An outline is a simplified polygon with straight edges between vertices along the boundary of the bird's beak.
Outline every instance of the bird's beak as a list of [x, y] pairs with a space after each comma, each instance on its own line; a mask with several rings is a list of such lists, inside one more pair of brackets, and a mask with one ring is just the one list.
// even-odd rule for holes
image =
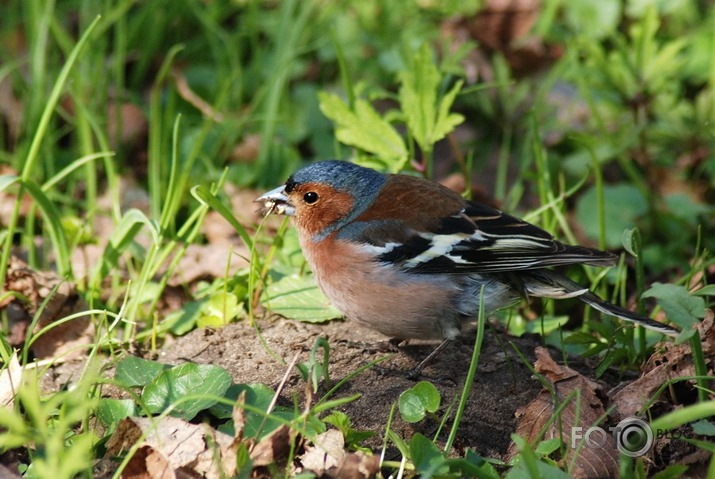
[[290, 216], [294, 214], [295, 210], [294, 206], [290, 203], [289, 199], [286, 195], [284, 186], [281, 186], [264, 194], [255, 200], [255, 202], [262, 202], [266, 210], [266, 214], [272, 213], [283, 214]]

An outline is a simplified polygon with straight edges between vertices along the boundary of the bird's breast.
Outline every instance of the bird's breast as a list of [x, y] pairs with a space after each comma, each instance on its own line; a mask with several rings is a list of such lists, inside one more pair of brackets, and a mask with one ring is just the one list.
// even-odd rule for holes
[[315, 244], [310, 238], [301, 236], [301, 246], [320, 288], [337, 308], [350, 320], [356, 321], [391, 337], [404, 339], [415, 338], [431, 339], [454, 338], [460, 333], [460, 315], [455, 306], [456, 296], [460, 293], [458, 284], [447, 275], [435, 276], [410, 274], [377, 262], [367, 249], [361, 248], [359, 244], [335, 239], [331, 237]]

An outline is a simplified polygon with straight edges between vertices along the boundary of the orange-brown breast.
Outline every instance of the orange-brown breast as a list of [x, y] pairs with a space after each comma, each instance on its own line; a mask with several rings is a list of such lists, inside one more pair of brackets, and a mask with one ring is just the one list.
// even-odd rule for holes
[[437, 339], [456, 336], [459, 330], [459, 318], [455, 310], [453, 302], [458, 290], [455, 284], [442, 278], [432, 278], [426, 275], [405, 277], [398, 271], [378, 265], [369, 254], [331, 236], [316, 244], [312, 239], [301, 234], [301, 246], [321, 289], [336, 307], [349, 319], [360, 323], [391, 337]]

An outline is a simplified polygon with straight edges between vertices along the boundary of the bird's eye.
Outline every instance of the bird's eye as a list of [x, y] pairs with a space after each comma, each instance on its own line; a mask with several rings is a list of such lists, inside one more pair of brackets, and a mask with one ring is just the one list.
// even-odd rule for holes
[[319, 196], [316, 192], [312, 191], [311, 191], [304, 194], [303, 199], [307, 204], [312, 204], [318, 201], [319, 197]]

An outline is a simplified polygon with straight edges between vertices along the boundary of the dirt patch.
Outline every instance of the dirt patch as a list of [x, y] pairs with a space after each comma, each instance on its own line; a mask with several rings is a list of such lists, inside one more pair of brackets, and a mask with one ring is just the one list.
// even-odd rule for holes
[[[228, 370], [237, 383], [259, 382], [275, 388], [286, 373], [287, 365], [297, 353], [299, 362], [307, 361], [312, 347], [319, 335], [325, 337], [330, 345], [330, 377], [334, 383], [355, 372], [359, 367], [388, 354], [390, 358], [350, 380], [337, 392], [335, 398], [361, 393], [361, 398], [341, 408], [351, 419], [356, 429], [371, 430], [378, 434], [365, 444], [376, 450], [381, 449], [391, 404], [396, 402], [401, 392], [414, 385], [415, 381], [406, 378], [406, 373], [434, 348], [433, 344], [411, 344], [399, 347], [398, 351], [389, 353], [385, 337], [350, 323], [336, 321], [323, 325], [314, 325], [279, 319], [260, 323], [261, 341], [255, 329], [246, 323], [233, 324], [221, 329], [198, 329], [166, 345], [158, 358], [161, 362], [176, 364], [186, 361], [218, 365]], [[476, 380], [455, 443], [458, 453], [468, 447], [485, 456], [504, 457], [509, 445], [509, 435], [516, 430], [515, 411], [538, 395], [540, 386], [508, 343], [512, 343], [532, 362], [534, 347], [540, 343], [534, 338], [511, 338], [492, 332], [486, 335]], [[450, 404], [457, 401], [464, 383], [473, 349], [472, 339], [466, 338], [452, 344], [424, 371], [423, 378], [435, 383], [442, 397], [442, 406], [438, 414], [442, 415]], [[397, 417], [391, 428], [405, 439], [418, 431], [431, 438], [440, 426], [436, 420], [427, 420], [415, 425], [405, 423]], [[304, 401], [305, 384], [296, 370], [290, 377], [281, 398], [285, 405], [292, 405], [294, 396]], [[388, 451], [388, 459], [400, 459], [397, 451]], [[449, 432], [448, 427], [443, 429], [443, 440]], [[327, 391], [322, 388], [317, 397]]]

